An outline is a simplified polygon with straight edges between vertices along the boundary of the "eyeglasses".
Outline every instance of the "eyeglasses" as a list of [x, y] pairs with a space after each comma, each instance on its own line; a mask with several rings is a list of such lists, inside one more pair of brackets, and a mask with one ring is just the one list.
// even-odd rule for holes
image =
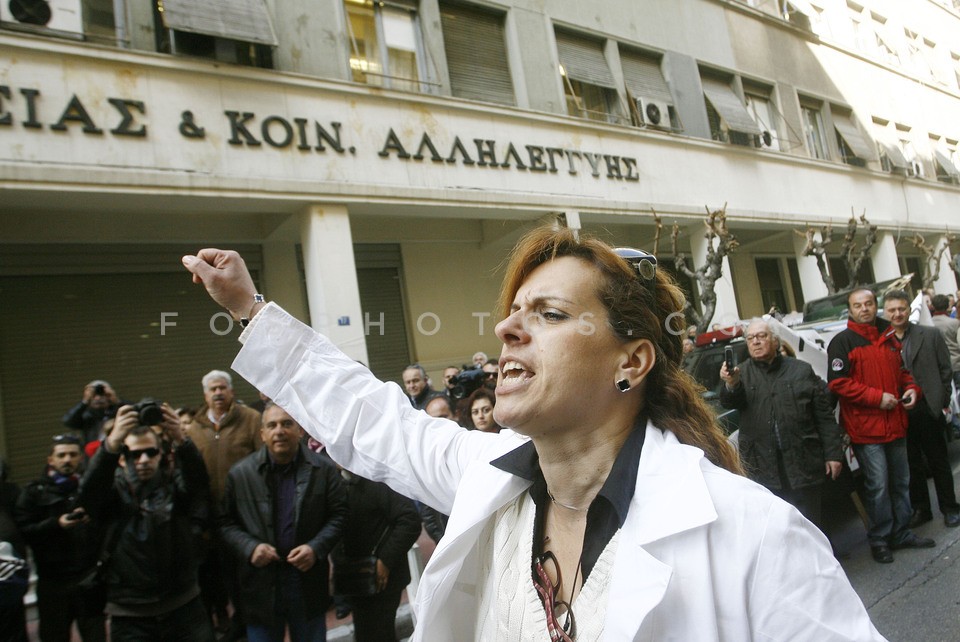
[[[541, 598], [545, 607], [549, 632], [551, 640], [559, 640], [565, 642], [570, 642], [576, 638], [576, 624], [573, 612], [568, 602], [557, 599], [562, 583], [559, 565], [552, 551], [547, 551], [537, 557], [534, 565], [535, 577], [535, 587]], [[557, 612], [558, 608], [564, 609], [566, 617], [562, 625]], [[548, 570], [552, 570], [557, 582], [551, 580]], [[576, 577], [575, 577], [572, 589], [576, 589]]]
[[159, 455], [161, 449], [154, 447], [143, 449], [132, 450], [126, 447], [124, 447], [122, 452], [125, 458], [130, 458], [135, 461], [139, 461], [144, 454], [151, 459]]
[[745, 336], [745, 341], [750, 342], [755, 340], [766, 341], [771, 335], [767, 332], [757, 332], [759, 333], [749, 334]]
[[634, 267], [642, 279], [646, 281], [654, 281], [656, 274], [657, 260], [655, 256], [642, 250], [631, 248], [621, 247], [613, 250], [616, 255], [624, 259]]
[[60, 434], [52, 437], [53, 443], [57, 444], [80, 445], [80, 439], [76, 435], [70, 434]]

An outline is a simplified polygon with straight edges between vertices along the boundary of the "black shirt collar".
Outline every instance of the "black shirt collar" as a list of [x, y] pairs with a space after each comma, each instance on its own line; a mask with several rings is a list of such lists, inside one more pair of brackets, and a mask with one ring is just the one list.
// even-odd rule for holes
[[[635, 491], [640, 457], [645, 436], [646, 419], [639, 419], [619, 451], [608, 476], [597, 495], [607, 500], [617, 513], [619, 526], [623, 525]], [[537, 452], [531, 440], [519, 447], [492, 461], [491, 465], [499, 469], [532, 482], [536, 487], [544, 482]], [[533, 491], [534, 498], [538, 499], [538, 493]]]

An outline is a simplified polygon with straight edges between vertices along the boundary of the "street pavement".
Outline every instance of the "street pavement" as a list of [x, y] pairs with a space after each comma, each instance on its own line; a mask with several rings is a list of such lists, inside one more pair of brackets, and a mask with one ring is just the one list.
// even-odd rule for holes
[[[892, 642], [941, 642], [960, 641], [960, 528], [946, 528], [936, 507], [936, 494], [932, 484], [929, 480], [931, 498], [934, 503], [934, 520], [914, 530], [919, 535], [936, 540], [935, 548], [894, 551], [895, 560], [891, 565], [873, 562], [862, 522], [855, 512], [849, 511], [845, 517], [829, 529], [834, 543], [841, 555], [841, 563], [855, 589], [863, 601], [877, 629]], [[960, 441], [953, 441], [949, 448], [955, 483], [960, 469]]]

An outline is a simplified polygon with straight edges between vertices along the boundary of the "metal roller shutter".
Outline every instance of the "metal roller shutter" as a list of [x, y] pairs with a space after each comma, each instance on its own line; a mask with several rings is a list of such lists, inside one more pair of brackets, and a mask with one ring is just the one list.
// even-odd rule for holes
[[710, 78], [703, 78], [702, 83], [704, 94], [730, 130], [753, 135], [760, 135], [761, 131], [747, 110], [744, 104], [729, 85], [723, 81]]
[[613, 89], [617, 88], [603, 52], [603, 44], [599, 41], [557, 30], [556, 35], [559, 59], [565, 70], [568, 77], [572, 79], [594, 85]]
[[443, 3], [440, 8], [445, 52], [450, 76], [452, 94], [461, 98], [512, 105], [516, 104], [505, 46], [503, 15], [456, 3]]
[[354, 250], [361, 306], [364, 324], [369, 316], [371, 324], [365, 336], [370, 369], [379, 379], [401, 383], [402, 370], [411, 362], [401, 283], [402, 260], [399, 246], [394, 244], [354, 244]]
[[170, 29], [274, 46], [279, 45], [272, 23], [272, 19], [264, 0], [163, 0], [161, 16], [165, 27]]
[[644, 97], [673, 104], [672, 95], [660, 68], [660, 61], [654, 56], [630, 50], [622, 50], [621, 55], [621, 62], [626, 87], [634, 98]]
[[[181, 252], [173, 250], [164, 264], [167, 272], [151, 271], [149, 260], [143, 273], [134, 262], [125, 274], [103, 273], [110, 265], [87, 266], [88, 274], [9, 276], [9, 268], [0, 277], [0, 293], [6, 310], [0, 321], [0, 383], [2, 387], [4, 447], [15, 481], [22, 482], [37, 476], [42, 469], [52, 435], [67, 431], [59, 420], [79, 399], [84, 385], [97, 377], [108, 380], [124, 400], [135, 401], [149, 395], [176, 405], [199, 406], [202, 402], [201, 377], [211, 369], [228, 369], [238, 349], [239, 326], [235, 325], [231, 333], [220, 336], [210, 329], [211, 317], [222, 311], [184, 271], [169, 272], [178, 265]], [[252, 402], [258, 398], [255, 389], [237, 376], [233, 384], [238, 398]], [[164, 312], [177, 314], [166, 319], [177, 325], [161, 328], [161, 316]], [[216, 326], [221, 333], [229, 326], [223, 317]]]

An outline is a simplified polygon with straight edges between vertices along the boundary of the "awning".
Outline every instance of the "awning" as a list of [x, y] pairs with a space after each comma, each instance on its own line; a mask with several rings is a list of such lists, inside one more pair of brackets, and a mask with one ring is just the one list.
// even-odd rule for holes
[[559, 60], [567, 76], [571, 79], [597, 86], [613, 89], [617, 87], [603, 52], [603, 44], [599, 41], [593, 40], [576, 35], [557, 31], [556, 36]]
[[632, 96], [662, 101], [668, 104], [672, 104], [673, 100], [671, 92], [661, 71], [660, 61], [653, 56], [623, 48], [621, 52], [621, 63], [626, 87]]
[[837, 131], [847, 145], [854, 153], [859, 158], [865, 160], [872, 160], [876, 159], [876, 153], [873, 147], [861, 133], [854, 123], [851, 117], [840, 115], [834, 115], [834, 125]]
[[947, 155], [941, 151], [936, 149], [934, 151], [934, 156], [937, 163], [941, 168], [945, 174], [954, 178], [960, 178], [960, 171]]
[[753, 135], [761, 135], [760, 129], [747, 110], [745, 106], [729, 85], [722, 81], [708, 78], [702, 78], [702, 85], [705, 96], [726, 124], [729, 129], [735, 131]]
[[271, 17], [264, 0], [163, 0], [161, 16], [165, 27], [176, 30], [274, 46], [279, 44], [273, 27]]

